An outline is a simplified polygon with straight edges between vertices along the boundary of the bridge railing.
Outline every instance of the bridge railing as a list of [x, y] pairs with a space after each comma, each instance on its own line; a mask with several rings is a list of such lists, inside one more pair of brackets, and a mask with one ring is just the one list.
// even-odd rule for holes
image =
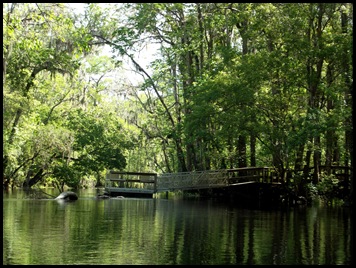
[[228, 178], [226, 170], [209, 170], [207, 171], [195, 171], [191, 172], [169, 173], [165, 173], [157, 176], [157, 191], [178, 190], [198, 189], [218, 187], [228, 186]]
[[[282, 183], [282, 178], [274, 168], [268, 167], [244, 167], [246, 168], [241, 168], [217, 170], [197, 171], [190, 172], [168, 173], [158, 174], [154, 173], [134, 172], [127, 172], [109, 171], [106, 177], [105, 186], [108, 190], [112, 189], [116, 190], [121, 189], [144, 190], [154, 192], [152, 193], [163, 191], [178, 190], [201, 189], [223, 187], [232, 185], [259, 182], [260, 183]], [[328, 167], [320, 166], [319, 171], [326, 171], [328, 170], [339, 179], [344, 179], [349, 178], [352, 168], [349, 167], [335, 166]], [[295, 173], [299, 171], [294, 170]], [[312, 166], [309, 170], [313, 169]]]
[[105, 186], [108, 189], [116, 188], [135, 189], [142, 189], [151, 190], [156, 193], [157, 181], [157, 173], [133, 172], [123, 172], [110, 170], [106, 175]]
[[247, 182], [258, 182], [265, 183], [270, 182], [271, 178], [270, 173], [270, 168], [268, 167], [247, 167], [243, 168], [227, 169], [229, 184], [233, 184]]

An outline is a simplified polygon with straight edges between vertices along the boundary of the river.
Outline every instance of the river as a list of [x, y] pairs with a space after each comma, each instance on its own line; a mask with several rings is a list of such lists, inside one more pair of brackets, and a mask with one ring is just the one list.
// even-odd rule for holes
[[255, 208], [245, 208], [229, 203], [220, 202], [214, 199], [205, 199], [173, 197], [166, 198], [115, 198], [100, 200], [95, 199], [97, 191], [93, 188], [78, 191], [79, 200], [69, 202], [62, 202], [51, 199], [34, 200], [24, 198], [25, 194], [20, 188], [7, 192], [3, 191], [3, 265], [28, 264], [50, 265], [59, 264], [96, 264], [135, 265], [139, 264], [166, 265], [187, 265], [191, 264], [222, 265], [240, 264], [245, 265], [339, 265], [352, 263], [352, 230], [353, 222], [351, 208], [318, 204], [293, 208], [268, 210]]

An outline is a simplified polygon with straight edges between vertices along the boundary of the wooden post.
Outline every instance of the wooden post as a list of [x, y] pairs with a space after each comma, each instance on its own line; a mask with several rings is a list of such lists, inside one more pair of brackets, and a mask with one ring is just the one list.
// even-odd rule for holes
[[155, 174], [154, 177], [154, 193], [158, 192], [157, 191], [157, 174]]

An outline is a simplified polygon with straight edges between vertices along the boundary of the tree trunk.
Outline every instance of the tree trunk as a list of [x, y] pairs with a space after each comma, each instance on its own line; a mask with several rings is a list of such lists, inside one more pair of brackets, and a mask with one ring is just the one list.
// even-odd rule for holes
[[256, 137], [253, 132], [252, 134], [251, 132], [250, 137], [250, 165], [251, 167], [255, 167], [256, 165]]
[[42, 168], [40, 168], [36, 174], [31, 179], [27, 180], [24, 181], [23, 186], [23, 187], [28, 189], [32, 187], [34, 185], [40, 181], [41, 181], [45, 174], [44, 173], [44, 169]]
[[[19, 123], [20, 119], [21, 116], [23, 112], [22, 108], [18, 108], [16, 112], [15, 118], [12, 127], [8, 140], [5, 142], [9, 145], [12, 145], [15, 137], [17, 127]], [[25, 88], [23, 90], [23, 97], [27, 97], [29, 91], [33, 85], [33, 82], [36, 76], [41, 70], [46, 69], [42, 67], [36, 67], [38, 68], [34, 68], [30, 76]], [[8, 159], [7, 155], [3, 155], [3, 177], [5, 176], [6, 168], [8, 163]]]
[[181, 146], [181, 142], [180, 138], [175, 140], [177, 156], [178, 160], [178, 172], [184, 172], [188, 171], [185, 163], [185, 159], [183, 151]]
[[240, 168], [245, 167], [247, 166], [246, 149], [246, 137], [243, 135], [239, 135], [238, 140], [237, 148], [238, 154], [238, 167]]
[[[304, 179], [307, 179], [309, 176], [310, 164], [311, 156], [312, 152], [310, 148], [308, 148], [306, 153], [305, 162], [303, 173]], [[311, 138], [309, 140], [311, 144], [313, 141], [313, 139]]]
[[[353, 126], [352, 128], [353, 122], [353, 113], [350, 113], [350, 115], [345, 122], [346, 126], [345, 135], [345, 146], [344, 144], [345, 152], [345, 156], [344, 165], [347, 166], [353, 167]], [[347, 50], [344, 50], [344, 54], [342, 58], [342, 67], [344, 76], [344, 80], [346, 88], [345, 93], [345, 101], [348, 107], [353, 107], [352, 90], [353, 92], [353, 82], [349, 77], [353, 77], [350, 71], [350, 66], [348, 61], [350, 56]], [[341, 21], [342, 33], [346, 35], [348, 34], [348, 17], [347, 13], [341, 9]], [[351, 180], [350, 200], [353, 200], [353, 183], [354, 185], [353, 176], [353, 168], [351, 170], [350, 178], [346, 179], [346, 185], [350, 184], [349, 183], [349, 179]], [[351, 57], [351, 66], [353, 66], [353, 57]]]
[[100, 180], [101, 177], [99, 172], [96, 172], [96, 183], [95, 187], [102, 187], [103, 185]]
[[[237, 148], [238, 154], [238, 167], [246, 167], [247, 165], [247, 161], [246, 152], [247, 154], [246, 145], [246, 137], [242, 135], [238, 135], [238, 144]], [[248, 21], [244, 20], [241, 24], [242, 25], [238, 25], [242, 39], [242, 55], [244, 55], [248, 54], [248, 39], [245, 33], [247, 30], [248, 25]]]
[[[320, 109], [320, 102], [321, 104], [320, 96], [319, 87], [324, 61], [324, 57], [315, 55], [308, 58], [307, 63], [307, 86], [309, 93], [309, 109], [308, 113], [313, 113], [316, 109]], [[307, 37], [311, 48], [317, 51], [322, 51], [323, 47], [322, 32], [322, 21], [325, 11], [323, 2], [318, 4], [318, 12], [315, 17], [311, 16], [309, 22], [309, 27], [307, 33]], [[320, 146], [320, 134], [314, 134], [310, 141], [314, 141], [314, 152], [313, 156], [314, 168], [313, 178], [314, 182], [319, 182], [319, 167], [321, 159]], [[312, 116], [314, 124], [317, 126], [320, 120], [313, 114]], [[315, 4], [311, 3], [310, 6], [310, 14], [314, 14], [313, 7]], [[316, 19], [316, 24], [315, 26], [314, 19]]]
[[313, 181], [315, 184], [319, 182], [320, 169], [321, 155], [320, 140], [320, 136], [318, 136], [314, 138], [314, 151], [313, 156], [314, 166]]
[[294, 168], [295, 171], [300, 170], [302, 169], [303, 159], [304, 149], [305, 145], [303, 144], [301, 144], [298, 149], [296, 153], [296, 156]]

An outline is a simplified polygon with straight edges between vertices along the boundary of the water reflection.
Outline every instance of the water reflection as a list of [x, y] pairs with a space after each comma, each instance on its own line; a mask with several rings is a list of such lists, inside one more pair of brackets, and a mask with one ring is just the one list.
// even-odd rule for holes
[[185, 264], [351, 264], [351, 212], [348, 208], [305, 207], [281, 211], [256, 210], [239, 208], [211, 200], [153, 199], [128, 198], [99, 200], [95, 199], [95, 192], [82, 192], [76, 202], [58, 202], [58, 200], [30, 200], [19, 198], [22, 194], [4, 195], [3, 201], [3, 264], [166, 264], [170, 265]]

